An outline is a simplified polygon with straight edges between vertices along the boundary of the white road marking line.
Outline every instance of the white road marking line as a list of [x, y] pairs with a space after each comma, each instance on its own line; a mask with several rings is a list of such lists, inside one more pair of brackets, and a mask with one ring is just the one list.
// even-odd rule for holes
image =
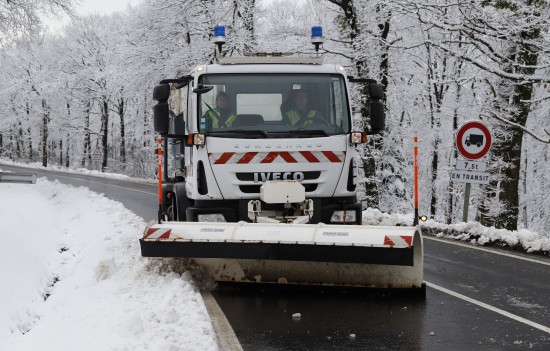
[[545, 326], [541, 324], [537, 323], [516, 315], [498, 308], [458, 293], [426, 281], [426, 285], [429, 287], [471, 303], [486, 309], [497, 313], [514, 320], [550, 334], [550, 327]]
[[204, 291], [201, 293], [207, 310], [212, 322], [219, 344], [220, 350], [227, 351], [243, 351], [242, 347], [225, 315], [210, 292]]
[[477, 250], [499, 255], [518, 259], [534, 263], [550, 266], [550, 261], [546, 261], [525, 257], [516, 254], [512, 254], [482, 247], [475, 246], [471, 244], [467, 244], [459, 242], [443, 239], [426, 236], [423, 236], [423, 239], [426, 239], [435, 241], [449, 244], [463, 247]]
[[98, 184], [110, 186], [133, 191], [156, 196], [159, 194], [155, 193], [149, 192], [135, 189], [126, 187], [109, 184], [104, 183], [100, 182], [90, 181], [89, 182]]
[[[92, 183], [109, 186], [124, 189], [129, 190], [146, 194], [155, 195], [156, 197], [157, 193], [155, 193], [144, 191], [126, 187], [110, 184], [102, 182], [99, 182], [87, 179], [86, 181]], [[52, 175], [52, 177], [58, 177], [56, 176], [63, 177], [73, 179], [75, 179], [75, 177], [61, 175], [55, 174], [57, 175]]]

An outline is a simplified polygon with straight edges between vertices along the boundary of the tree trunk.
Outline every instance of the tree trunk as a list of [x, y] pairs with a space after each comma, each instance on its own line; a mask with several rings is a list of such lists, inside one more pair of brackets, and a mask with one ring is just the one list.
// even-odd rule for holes
[[101, 129], [100, 133], [101, 137], [101, 143], [103, 155], [102, 160], [101, 171], [104, 172], [107, 170], [108, 148], [108, 132], [109, 114], [107, 97], [103, 95], [102, 99], [101, 116]]
[[49, 114], [48, 107], [45, 99], [42, 99], [43, 118], [42, 119], [42, 131], [41, 129], [42, 135], [42, 165], [43, 167], [47, 167], [48, 163], [48, 132]]
[[59, 164], [61, 166], [63, 166], [63, 140], [61, 139], [59, 139], [59, 151], [60, 149]]
[[[483, 205], [479, 205], [479, 222], [485, 226], [493, 226], [510, 230], [517, 230], [519, 215], [519, 196], [520, 190], [519, 185], [522, 153], [523, 129], [501, 125], [498, 125], [494, 130], [492, 151], [491, 158], [497, 166], [500, 180], [493, 180], [487, 188], [486, 199]], [[530, 102], [533, 92], [533, 84], [523, 83], [501, 79], [501, 83], [496, 92], [497, 96], [497, 104], [494, 110], [503, 117], [521, 126], [525, 127], [530, 109]], [[506, 72], [533, 75], [535, 71], [532, 67], [537, 66], [538, 56], [536, 49], [533, 49], [526, 43], [541, 35], [539, 31], [521, 33], [521, 42], [517, 40], [515, 45], [510, 48], [510, 62], [521, 62], [524, 66], [515, 70], [509, 67], [505, 67]]]
[[125, 102], [124, 98], [120, 98], [118, 106], [118, 113], [120, 120], [120, 157], [123, 169], [125, 169], [126, 157], [126, 148], [125, 121]]
[[69, 145], [69, 134], [67, 134], [66, 139], [66, 143], [65, 160], [65, 167], [68, 168], [69, 168], [70, 164]]
[[21, 121], [18, 121], [17, 135], [16, 140], [16, 154], [18, 159], [21, 159], [23, 154], [24, 154], [24, 150], [23, 131]]
[[[446, 213], [446, 223], [451, 224], [453, 219], [454, 197], [454, 182], [449, 180], [447, 199], [448, 206]], [[453, 135], [457, 131], [458, 127], [458, 107], [460, 99], [461, 91], [461, 85], [457, 83], [456, 102], [456, 106], [453, 113]], [[456, 147], [452, 150], [452, 159], [450, 163], [451, 165], [455, 164], [458, 157], [458, 153]]]
[[[391, 11], [384, 17], [384, 23], [379, 24], [381, 42], [383, 43], [381, 55], [380, 69], [380, 73], [381, 79], [380, 81], [383, 86], [384, 92], [384, 101], [386, 101], [387, 89], [389, 82], [388, 80], [389, 76], [389, 46], [387, 40], [389, 33], [390, 27]], [[379, 12], [384, 11], [383, 6], [381, 4], [379, 7]]]
[[148, 107], [147, 100], [148, 102], [148, 98], [147, 94], [144, 98], [143, 103], [143, 123], [144, 127], [143, 132], [143, 147], [147, 149], [151, 144], [151, 137], [150, 126], [148, 122]]
[[253, 51], [256, 47], [256, 42], [254, 26], [254, 22], [255, 0], [234, 0], [233, 3], [234, 12], [233, 18], [233, 22], [234, 28], [236, 25], [236, 18], [238, 17], [242, 23], [242, 27], [245, 31], [244, 38], [241, 38], [244, 44], [243, 48], [242, 46], [243, 51]]
[[[361, 29], [358, 23], [354, 0], [340, 0], [342, 1], [328, 0], [332, 3], [340, 7], [344, 14], [351, 44], [352, 49], [354, 53], [352, 63], [355, 67], [359, 77], [369, 77], [369, 71], [367, 63], [359, 54], [362, 50], [361, 45], [358, 41], [358, 37], [361, 33]], [[369, 138], [369, 142], [364, 149], [364, 154], [362, 158], [364, 175], [366, 180], [364, 184], [366, 197], [365, 202], [368, 207], [380, 208], [380, 197], [376, 173], [377, 165], [376, 163], [375, 152], [381, 148], [381, 143], [374, 140], [376, 138]], [[370, 123], [369, 89], [367, 84], [363, 84], [360, 88], [361, 116], [365, 130], [368, 131], [368, 127]]]
[[[30, 162], [34, 161], [33, 160], [33, 156], [32, 141], [31, 129], [29, 126], [27, 130], [28, 146], [28, 151], [27, 156]], [[30, 106], [28, 101], [26, 101], [25, 109], [26, 113], [26, 116], [27, 120], [30, 120]]]
[[84, 169], [86, 166], [86, 161], [88, 158], [88, 164], [91, 164], [91, 148], [90, 125], [90, 117], [91, 105], [89, 100], [88, 100], [85, 107], [84, 116], [84, 155], [81, 162], [81, 165]]
[[[433, 135], [434, 133], [432, 160], [431, 165], [431, 183], [430, 214], [434, 219], [438, 213], [438, 198], [437, 187], [439, 171], [439, 154], [442, 141], [440, 136], [441, 130], [441, 119], [440, 115], [444, 97], [449, 85], [445, 85], [447, 64], [447, 59], [444, 55], [440, 61], [436, 53], [432, 53], [429, 45], [426, 46], [428, 59], [427, 66], [428, 97], [430, 112], [430, 125]], [[430, 32], [427, 37], [430, 38]]]
[[29, 126], [27, 130], [28, 138], [28, 150], [29, 148], [28, 157], [30, 162], [35, 161], [33, 160], [34, 156], [33, 150], [32, 139], [31, 129]]

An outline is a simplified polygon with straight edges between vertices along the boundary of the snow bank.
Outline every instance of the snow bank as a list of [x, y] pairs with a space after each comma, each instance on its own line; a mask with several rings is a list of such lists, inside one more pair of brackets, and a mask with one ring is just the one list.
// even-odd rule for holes
[[447, 225], [430, 220], [422, 224], [423, 229], [426, 228], [428, 233], [433, 233], [434, 236], [449, 238], [457, 240], [468, 241], [474, 244], [483, 245], [505, 246], [531, 253], [546, 253], [550, 252], [550, 236], [545, 236], [524, 229], [517, 231], [511, 231], [504, 229], [497, 229], [493, 227], [486, 227], [477, 222], [460, 223]]
[[156, 184], [158, 181], [151, 179], [147, 179], [135, 178], [125, 175], [117, 173], [101, 172], [97, 170], [91, 170], [83, 168], [78, 168], [74, 169], [70, 168], [62, 167], [55, 165], [48, 165], [47, 167], [43, 167], [42, 164], [37, 162], [27, 163], [14, 162], [14, 161], [9, 159], [0, 157], [0, 163], [26, 168], [33, 169], [39, 169], [51, 171], [62, 172], [72, 174], [79, 174], [90, 175], [98, 177], [114, 179], [127, 180], [133, 181], [135, 182]]
[[[550, 252], [550, 234], [544, 235], [523, 229], [518, 231], [511, 231], [503, 229], [497, 229], [493, 227], [486, 227], [477, 222], [460, 223], [448, 225], [431, 220], [421, 223], [424, 235], [430, 235], [457, 240], [468, 241], [473, 244], [482, 245], [488, 245], [508, 247], [521, 250], [530, 253], [546, 253]], [[363, 212], [363, 224], [383, 226], [409, 226], [413, 224], [414, 214], [410, 213], [405, 215], [384, 213], [377, 209], [369, 208]]]
[[369, 208], [364, 210], [362, 216], [363, 224], [367, 225], [388, 226], [410, 226], [413, 224], [414, 214], [390, 214], [382, 212], [377, 209]]
[[40, 179], [36, 185], [0, 184], [0, 229], [3, 243], [0, 247], [0, 350], [164, 350], [217, 350], [216, 338], [201, 297], [189, 274], [172, 269], [160, 260], [140, 258], [138, 239], [145, 225], [141, 219], [118, 203], [83, 188], [76, 188]]

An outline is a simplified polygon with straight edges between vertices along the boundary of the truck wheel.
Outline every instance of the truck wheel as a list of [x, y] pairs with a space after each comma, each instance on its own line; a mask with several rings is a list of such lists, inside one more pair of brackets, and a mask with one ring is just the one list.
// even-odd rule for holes
[[176, 203], [176, 208], [174, 212], [177, 213], [177, 221], [187, 221], [186, 214], [186, 208], [193, 206], [193, 201], [189, 199], [186, 194], [185, 185], [184, 183], [178, 183], [174, 188]]

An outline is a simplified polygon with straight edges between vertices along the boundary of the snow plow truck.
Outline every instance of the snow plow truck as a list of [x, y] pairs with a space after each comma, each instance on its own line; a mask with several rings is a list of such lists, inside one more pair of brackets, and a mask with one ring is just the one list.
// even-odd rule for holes
[[[260, 283], [411, 289], [418, 291], [424, 290], [422, 235], [419, 227], [362, 226], [362, 205], [357, 199], [357, 174], [358, 148], [370, 134], [380, 133], [385, 127], [382, 86], [373, 80], [347, 76], [343, 66], [323, 63], [322, 56], [298, 57], [282, 53], [248, 53], [241, 57], [225, 57], [220, 54], [225, 38], [224, 28], [215, 27], [216, 57], [211, 64], [199, 65], [186, 74], [163, 80], [154, 88], [154, 128], [159, 137], [158, 163], [159, 169], [159, 218], [147, 226], [140, 241], [142, 257], [184, 257], [198, 265], [217, 282]], [[348, 85], [355, 82], [368, 85], [370, 100], [370, 132], [354, 130]], [[312, 42], [318, 47], [322, 39], [321, 27], [312, 27]], [[296, 105], [308, 106], [298, 113]]]

